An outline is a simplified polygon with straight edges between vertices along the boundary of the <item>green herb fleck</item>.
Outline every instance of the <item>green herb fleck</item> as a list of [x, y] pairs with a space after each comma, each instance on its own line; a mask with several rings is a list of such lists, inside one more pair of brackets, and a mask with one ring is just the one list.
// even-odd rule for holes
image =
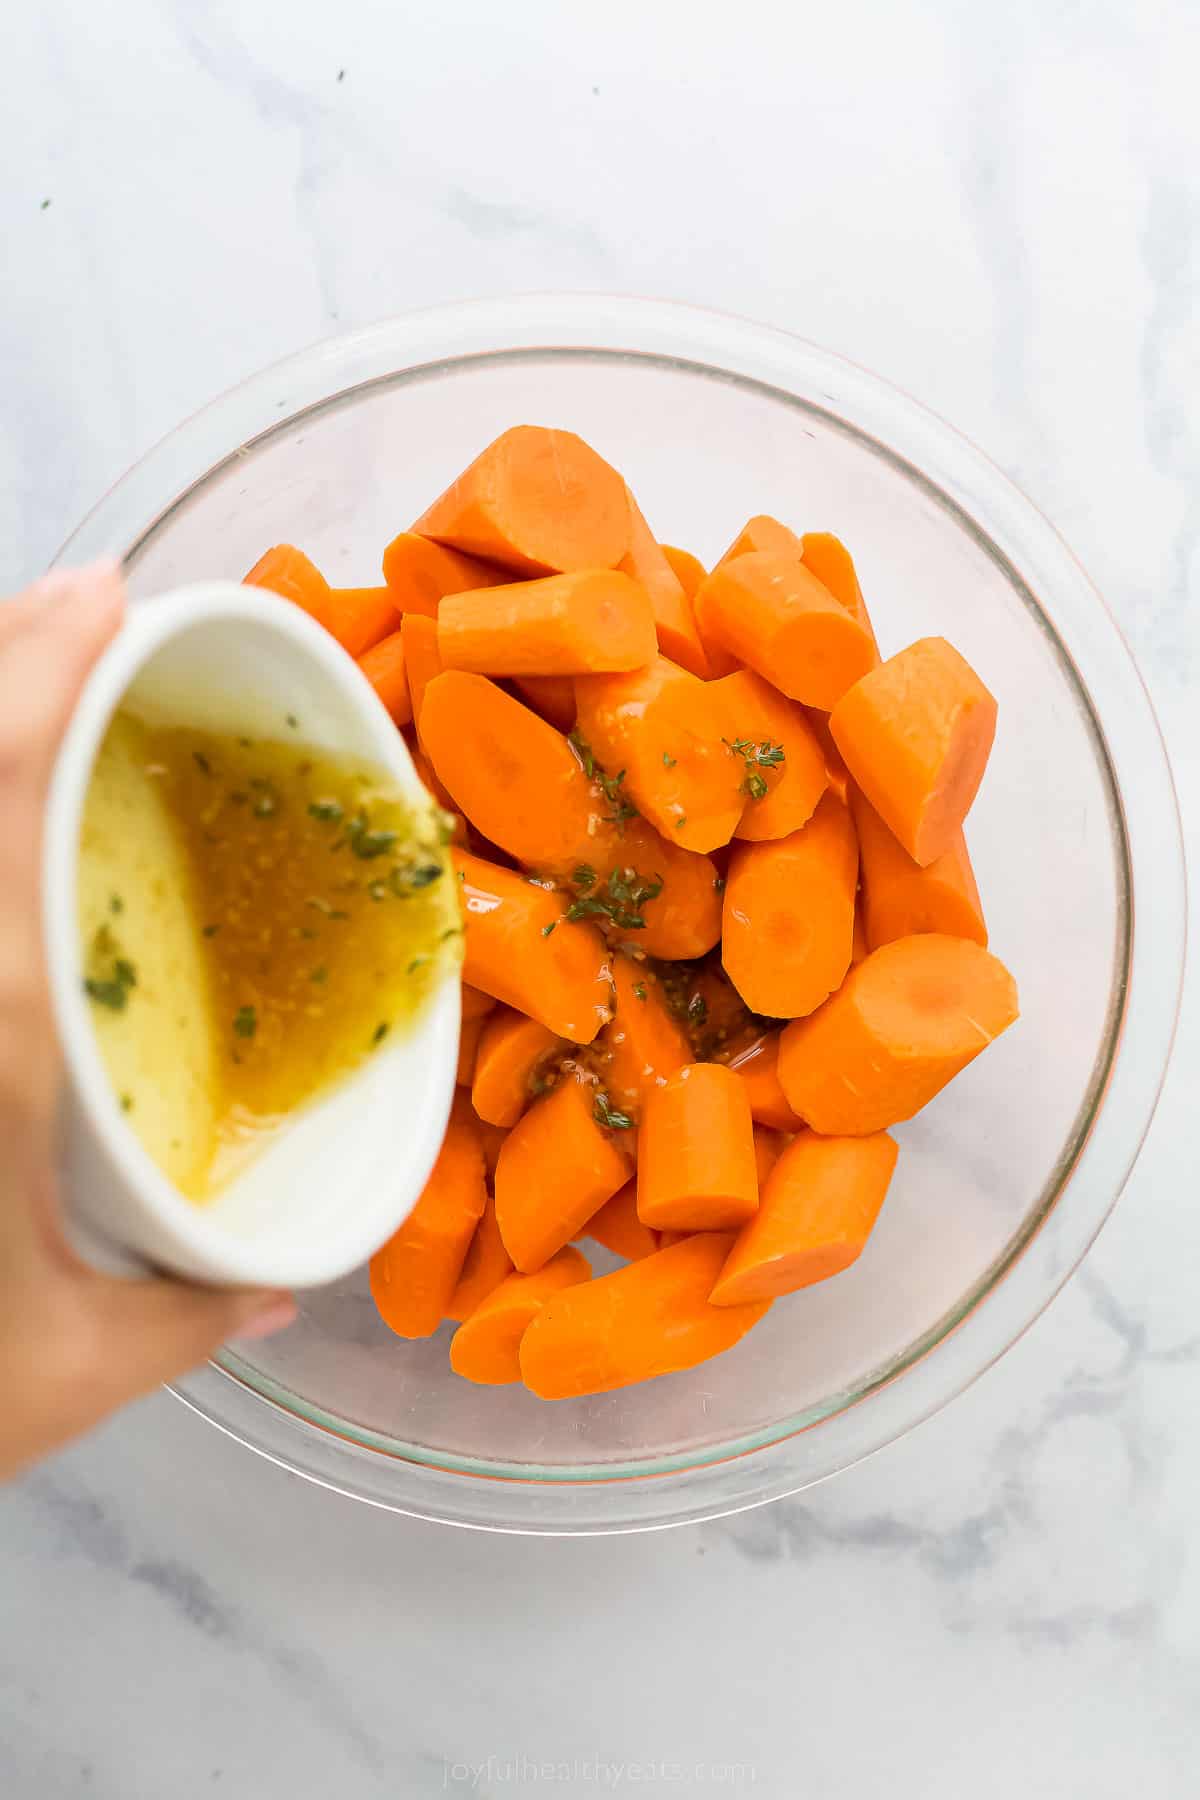
[[207, 777], [212, 775], [212, 766], [209, 758], [199, 750], [193, 750], [192, 754], [194, 762], [201, 772]]
[[764, 740], [758, 744], [747, 738], [740, 738], [733, 740], [721, 739], [732, 754], [743, 757], [746, 774], [741, 786], [750, 799], [758, 801], [766, 797], [770, 787], [759, 771], [764, 768], [777, 768], [785, 761], [785, 752], [782, 744]]
[[134, 1103], [133, 1098], [128, 1092], [120, 1094], [120, 1108], [123, 1113], [129, 1113], [133, 1108]]
[[389, 1029], [389, 1023], [385, 1021], [381, 1021], [376, 1027], [372, 1036], [371, 1043], [372, 1047], [377, 1046], [384, 1038], [387, 1034]]
[[439, 942], [445, 942], [458, 936], [462, 935], [462, 929], [459, 925], [445, 929], [440, 935]]
[[[114, 959], [112, 976], [108, 978], [86, 978], [83, 985], [87, 995], [95, 1003], [117, 1012], [124, 1011], [127, 1005], [129, 991], [137, 985], [136, 969], [132, 963], [122, 956]], [[111, 942], [111, 935], [105, 925], [96, 934], [95, 947], [100, 948], [102, 939], [106, 947]]]
[[689, 1023], [694, 1026], [701, 1027], [708, 1019], [708, 1005], [701, 994], [697, 993], [691, 997], [687, 1007], [686, 1016]]
[[593, 1116], [599, 1124], [611, 1129], [627, 1129], [632, 1127], [634, 1121], [628, 1114], [613, 1109], [607, 1095], [600, 1091], [596, 1096], [593, 1108]]
[[553, 920], [541, 928], [541, 935], [545, 938], [552, 934], [556, 927], [559, 920]]
[[566, 913], [567, 920], [573, 922], [588, 918], [605, 918], [617, 929], [626, 931], [646, 929], [642, 909], [644, 905], [661, 893], [663, 882], [660, 876], [648, 878], [629, 867], [610, 871], [602, 890], [579, 895], [572, 902]]
[[255, 1035], [257, 1028], [257, 1016], [255, 1007], [251, 1005], [243, 1005], [238, 1010], [233, 1019], [233, 1030], [236, 1036], [243, 1039], [252, 1039]]
[[678, 831], [684, 828], [687, 823], [687, 815], [681, 814], [674, 820], [674, 829]]
[[578, 888], [582, 893], [587, 893], [595, 886], [597, 879], [596, 870], [589, 865], [581, 864], [574, 869], [571, 878], [572, 884]]
[[604, 816], [604, 822], [614, 824], [620, 832], [627, 820], [637, 816], [637, 808], [628, 800], [622, 797], [620, 791], [625, 778], [625, 769], [614, 775], [608, 775], [597, 764], [590, 747], [576, 728], [569, 736], [568, 740], [579, 759], [588, 780], [596, 782], [613, 810]]
[[343, 819], [343, 808], [337, 799], [317, 799], [308, 805], [308, 815], [319, 821], [337, 823]]
[[271, 783], [262, 778], [251, 778], [250, 786], [254, 791], [252, 810], [254, 816], [262, 818], [274, 816], [280, 809], [279, 795]]
[[726, 878], [722, 875], [717, 875], [714, 879], [713, 884], [714, 890], [718, 893], [724, 893], [726, 885]]
[[114, 975], [119, 984], [131, 989], [137, 985], [137, 976], [135, 966], [125, 958], [116, 958], [114, 966]]
[[122, 897], [118, 894], [114, 892], [110, 897], [109, 904], [109, 910], [114, 916], [119, 915], [124, 911], [124, 903]]
[[662, 754], [662, 763], [665, 768], [671, 768], [676, 766], [677, 760], [665, 751]]
[[294, 714], [290, 712], [286, 716], [286, 722], [289, 728], [294, 729], [298, 729], [298, 717]]
[[646, 1001], [647, 997], [647, 989], [644, 983], [635, 983], [632, 990], [636, 998], [640, 1001]]
[[428, 957], [424, 955], [419, 955], [411, 959], [407, 967], [406, 974], [411, 975], [415, 973], [429, 961]]
[[378, 857], [390, 850], [397, 840], [397, 833], [393, 831], [371, 831], [366, 813], [361, 811], [346, 827], [345, 839], [354, 855], [363, 860], [370, 860]]
[[309, 977], [310, 981], [314, 983], [321, 984], [326, 983], [328, 976], [328, 969], [326, 965], [320, 965], [312, 970]]
[[240, 736], [237, 740], [238, 745], [243, 748], [252, 748], [252, 740], [248, 737], [244, 736]]

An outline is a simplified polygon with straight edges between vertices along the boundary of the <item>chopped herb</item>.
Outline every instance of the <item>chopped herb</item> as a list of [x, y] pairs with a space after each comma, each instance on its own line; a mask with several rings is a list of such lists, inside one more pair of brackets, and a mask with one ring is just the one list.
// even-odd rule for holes
[[465, 885], [466, 881], [466, 871], [460, 868], [456, 872], [459, 883]]
[[89, 978], [84, 981], [85, 992], [92, 1001], [115, 1011], [123, 1011], [127, 1003], [127, 990], [124, 984], [114, 979], [97, 979]]
[[345, 921], [349, 919], [350, 915], [347, 911], [340, 909], [334, 908], [329, 910], [328, 917], [333, 921]]
[[205, 776], [212, 776], [212, 766], [209, 758], [199, 750], [193, 750], [192, 754], [195, 764]]
[[414, 892], [424, 889], [440, 878], [443, 872], [442, 865], [435, 863], [414, 865], [395, 865], [390, 872], [389, 879], [393, 893], [399, 898], [409, 898]]
[[747, 775], [742, 784], [742, 789], [752, 800], [759, 801], [766, 797], [768, 791], [768, 785], [764, 777], [755, 770]]
[[554, 920], [542, 927], [541, 934], [544, 938], [552, 934], [556, 927], [558, 920]]
[[410, 975], [415, 973], [429, 961], [428, 957], [423, 955], [418, 955], [412, 959], [407, 966], [406, 973]]
[[743, 757], [746, 773], [741, 789], [753, 800], [758, 801], [766, 797], [769, 791], [768, 783], [758, 771], [763, 768], [776, 768], [785, 761], [785, 752], [782, 744], [764, 740], [756, 745], [752, 740], [741, 738], [733, 740], [721, 739], [732, 754]]
[[271, 783], [262, 778], [252, 778], [250, 784], [254, 792], [252, 811], [254, 816], [262, 818], [274, 816], [279, 810], [280, 806], [279, 795]]
[[572, 883], [584, 893], [588, 892], [596, 885], [597, 877], [596, 870], [589, 865], [581, 864], [574, 869], [571, 878]]
[[310, 981], [314, 983], [321, 984], [326, 983], [328, 976], [328, 970], [326, 965], [320, 965], [312, 970], [309, 977]]
[[289, 712], [286, 716], [286, 722], [289, 728], [298, 729], [298, 719], [295, 714]]
[[639, 983], [634, 984], [632, 991], [636, 998], [641, 1001], [647, 1000], [647, 989], [644, 983]]
[[134, 1104], [133, 1097], [128, 1093], [122, 1093], [120, 1096], [120, 1108], [123, 1113], [127, 1113], [131, 1111]]
[[120, 915], [124, 909], [124, 903], [122, 897], [118, 894], [114, 892], [110, 897], [109, 904], [109, 911], [114, 915]]
[[600, 1091], [596, 1096], [593, 1108], [593, 1116], [599, 1124], [611, 1129], [630, 1129], [634, 1122], [630, 1115], [613, 1109], [607, 1095]]
[[41, 199], [40, 210], [44, 212], [49, 209], [52, 203], [50, 197]]
[[697, 993], [691, 997], [687, 1007], [686, 1016], [689, 1023], [697, 1027], [702, 1026], [708, 1019], [708, 1005], [701, 994]]
[[719, 893], [724, 893], [726, 885], [726, 878], [722, 875], [717, 875], [714, 879], [713, 884], [714, 890]]
[[685, 827], [687, 823], [687, 816], [681, 813], [674, 822], [674, 829], [678, 831]]
[[116, 958], [114, 966], [114, 977], [125, 987], [132, 988], [137, 985], [137, 976], [135, 966], [125, 958]]
[[257, 1018], [256, 1009], [251, 1005], [243, 1005], [238, 1010], [233, 1019], [233, 1030], [236, 1036], [245, 1039], [252, 1039], [255, 1035], [257, 1028]]
[[581, 919], [605, 917], [616, 929], [627, 930], [646, 929], [642, 907], [661, 892], [663, 884], [661, 876], [646, 878], [632, 868], [611, 870], [601, 891], [576, 896], [566, 913], [567, 920], [573, 923]]
[[587, 778], [597, 783], [613, 810], [604, 816], [604, 822], [612, 824], [620, 830], [628, 819], [637, 816], [637, 808], [629, 801], [621, 797], [620, 791], [626, 773], [623, 769], [615, 775], [608, 775], [599, 767], [589, 746], [577, 729], [569, 734], [568, 740], [579, 759]]
[[363, 860], [373, 859], [389, 851], [398, 839], [395, 831], [371, 831], [366, 812], [360, 812], [346, 827], [345, 839], [354, 855]]
[[576, 727], [568, 736], [568, 741], [578, 756], [588, 780], [596, 778], [596, 764], [590, 748]]
[[108, 925], [104, 923], [99, 926], [93, 938], [92, 947], [93, 956], [101, 957], [110, 956], [116, 953], [117, 946], [116, 941]]
[[462, 928], [458, 926], [448, 928], [442, 932], [438, 942], [445, 942], [451, 939], [462, 935]]
[[384, 1038], [387, 1034], [389, 1029], [389, 1023], [385, 1021], [381, 1021], [375, 1028], [371, 1041], [372, 1047], [377, 1046]]
[[202, 930], [202, 934], [207, 940], [216, 936], [220, 929], [220, 923], [212, 923], [204, 926]]
[[662, 754], [662, 763], [665, 768], [671, 768], [676, 766], [676, 759], [664, 751]]
[[318, 935], [316, 931], [309, 927], [301, 927], [299, 933], [301, 940], [315, 941]]
[[310, 803], [308, 807], [308, 812], [310, 816], [322, 822], [329, 822], [338, 823], [343, 819], [343, 809], [340, 803], [335, 799], [319, 799]]

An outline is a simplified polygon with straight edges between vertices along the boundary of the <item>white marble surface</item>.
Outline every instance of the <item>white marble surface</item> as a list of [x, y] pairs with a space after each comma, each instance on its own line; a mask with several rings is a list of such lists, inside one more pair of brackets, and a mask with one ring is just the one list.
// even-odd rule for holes
[[[888, 374], [975, 437], [1056, 521], [1112, 601], [1140, 657], [1172, 746], [1191, 846], [1200, 825], [1200, 741], [1195, 726], [1200, 357], [1200, 111], [1194, 102], [1200, 19], [1192, 0], [932, 0], [842, 4], [422, 0], [291, 0], [46, 0], [10, 24], [0, 68], [0, 207], [7, 266], [0, 290], [0, 590], [39, 570], [84, 509], [146, 446], [214, 392], [312, 338], [419, 303], [534, 287], [601, 288], [689, 298], [794, 328]], [[874, 1462], [805, 1497], [719, 1524], [633, 1539], [574, 1542], [487, 1538], [353, 1508], [240, 1452], [164, 1397], [142, 1405], [0, 1498], [0, 1791], [7, 1797], [382, 1796], [711, 1789], [807, 1799], [1193, 1796], [1200, 1762], [1200, 1597], [1195, 1087], [1200, 1075], [1200, 998], [1194, 990], [1171, 1080], [1137, 1175], [1093, 1256], [1049, 1313], [966, 1399]]]

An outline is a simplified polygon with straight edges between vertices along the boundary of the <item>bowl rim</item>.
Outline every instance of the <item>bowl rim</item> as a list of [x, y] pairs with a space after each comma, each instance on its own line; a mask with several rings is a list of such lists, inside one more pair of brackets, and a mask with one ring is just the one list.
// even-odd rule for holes
[[[867, 441], [949, 509], [1004, 571], [1055, 644], [1090, 720], [1112, 789], [1113, 821], [1127, 881], [1125, 978], [1115, 983], [1106, 1064], [1095, 1071], [1090, 1107], [1040, 1204], [965, 1297], [865, 1388], [815, 1416], [788, 1420], [729, 1443], [645, 1463], [591, 1465], [565, 1472], [461, 1458], [346, 1436], [346, 1426], [313, 1408], [297, 1414], [271, 1382], [247, 1383], [248, 1366], [231, 1353], [175, 1385], [177, 1396], [253, 1449], [312, 1480], [390, 1509], [486, 1529], [571, 1533], [637, 1529], [718, 1515], [794, 1492], [855, 1463], [920, 1423], [980, 1376], [1041, 1315], [1089, 1248], [1125, 1184], [1150, 1123], [1170, 1058], [1182, 987], [1187, 920], [1182, 833], [1169, 761], [1148, 693], [1116, 623], [1076, 558], [1035, 505], [961, 433], [905, 393], [855, 363], [775, 327], [675, 302], [579, 293], [468, 301], [404, 314], [303, 349], [226, 392], [162, 440], [98, 504], [64, 546], [58, 560], [118, 552], [128, 560], [196, 486], [231, 458], [307, 413], [349, 403], [364, 387], [423, 377], [471, 359], [560, 354], [650, 359], [768, 391]], [[1054, 595], [1053, 626], [1036, 596]], [[1057, 1205], [1070, 1180], [1070, 1207]], [[1136, 778], [1136, 805], [1124, 806]]]

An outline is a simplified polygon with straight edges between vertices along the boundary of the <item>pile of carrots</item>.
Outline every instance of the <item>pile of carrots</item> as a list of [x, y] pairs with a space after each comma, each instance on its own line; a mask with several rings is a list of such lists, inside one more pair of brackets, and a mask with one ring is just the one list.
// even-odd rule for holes
[[[335, 590], [294, 546], [272, 548], [245, 578], [297, 601], [353, 655], [406, 738], [429, 789], [454, 817], [465, 943], [459, 1085], [442, 1151], [421, 1200], [370, 1265], [379, 1313], [398, 1335], [416, 1339], [452, 1319], [451, 1367], [479, 1384], [518, 1383], [547, 1400], [600, 1392], [692, 1366], [734, 1345], [779, 1297], [844, 1271], [865, 1248], [899, 1155], [888, 1127], [912, 1117], [1018, 1016], [1014, 980], [992, 954], [962, 828], [992, 748], [997, 704], [976, 673], [943, 638], [922, 639], [883, 661], [850, 556], [837, 538], [754, 517], [713, 569], [655, 539], [621, 476], [573, 433], [522, 425], [502, 434], [383, 555], [384, 586]], [[626, 1261], [598, 1278], [573, 1241], [587, 1236]]]

